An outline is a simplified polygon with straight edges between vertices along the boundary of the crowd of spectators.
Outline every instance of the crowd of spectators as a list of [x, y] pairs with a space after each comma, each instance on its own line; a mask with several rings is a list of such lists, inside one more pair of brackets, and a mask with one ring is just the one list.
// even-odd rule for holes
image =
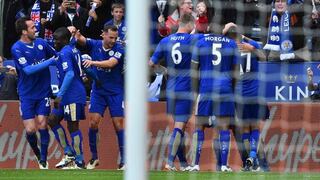
[[[161, 39], [177, 30], [179, 19], [183, 14], [188, 13], [192, 14], [196, 20], [196, 27], [193, 33], [221, 33], [223, 26], [229, 22], [233, 22], [239, 25], [243, 31], [243, 34], [261, 43], [264, 48], [269, 61], [313, 61], [320, 60], [320, 0], [237, 0], [166, 0], [161, 8], [157, 0], [153, 0], [151, 4], [150, 13], [151, 17], [150, 40], [151, 52], [156, 46]], [[53, 41], [52, 34], [57, 28], [64, 26], [75, 26], [86, 37], [96, 39], [100, 39], [101, 31], [105, 24], [115, 24], [119, 29], [119, 42], [126, 44], [125, 5], [125, 0], [13, 0], [4, 2], [3, 20], [4, 24], [3, 28], [4, 36], [3, 58], [11, 59], [10, 49], [13, 43], [18, 40], [18, 36], [15, 31], [14, 26], [15, 19], [25, 16], [30, 16], [35, 22], [38, 37], [42, 37], [50, 43]], [[284, 20], [287, 14], [289, 17], [289, 33], [282, 30], [286, 28]], [[279, 47], [275, 48], [268, 48], [270, 43], [274, 43]], [[280, 40], [277, 42], [270, 42], [270, 39], [278, 37]], [[272, 28], [280, 28], [280, 31], [274, 32]], [[291, 54], [292, 52], [293, 56], [283, 56], [283, 54]]]

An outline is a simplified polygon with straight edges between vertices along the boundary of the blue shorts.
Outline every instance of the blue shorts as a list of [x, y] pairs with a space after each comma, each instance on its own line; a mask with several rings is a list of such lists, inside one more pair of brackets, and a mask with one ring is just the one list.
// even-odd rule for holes
[[214, 101], [212, 98], [208, 97], [201, 96], [201, 94], [199, 94], [197, 98], [196, 108], [195, 113], [196, 116], [220, 116], [229, 117], [234, 116], [235, 107], [235, 103], [231, 100], [229, 98], [225, 99], [219, 99]]
[[92, 90], [91, 95], [89, 108], [89, 112], [92, 113], [98, 113], [103, 117], [105, 111], [108, 106], [109, 110], [111, 117], [123, 117], [124, 115], [124, 107], [123, 94], [111, 95], [102, 95], [93, 91]]
[[65, 121], [77, 121], [86, 119], [85, 114], [85, 104], [75, 103], [71, 103], [73, 104], [64, 105], [60, 105], [59, 109], [57, 109], [53, 108], [51, 113], [57, 116], [63, 117]]
[[54, 108], [51, 110], [51, 114], [55, 115], [56, 116], [63, 117], [64, 116], [64, 112], [63, 107], [60, 103], [59, 109]]
[[20, 102], [20, 114], [23, 120], [32, 119], [36, 118], [35, 117], [35, 116], [40, 115], [48, 116], [50, 112], [50, 99], [51, 98], [47, 97], [40, 100], [31, 100], [21, 99]]
[[242, 121], [247, 122], [256, 122], [263, 119], [268, 119], [269, 117], [269, 110], [267, 106], [268, 105], [256, 103], [238, 103], [237, 102], [236, 107], [237, 118]]
[[187, 123], [192, 113], [192, 101], [188, 99], [168, 99], [167, 102], [167, 113], [172, 115], [176, 123], [177, 122], [182, 122]]

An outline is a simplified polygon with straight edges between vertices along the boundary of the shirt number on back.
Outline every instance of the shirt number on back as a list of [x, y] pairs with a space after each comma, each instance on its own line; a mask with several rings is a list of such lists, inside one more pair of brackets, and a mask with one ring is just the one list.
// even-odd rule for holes
[[246, 63], [245, 71], [243, 68], [241, 63], [240, 65], [240, 75], [242, 75], [246, 72], [250, 72], [251, 68], [251, 53], [241, 53], [241, 56], [246, 56], [246, 62], [245, 65]]
[[222, 46], [222, 45], [220, 42], [219, 44], [213, 43], [212, 46], [212, 54], [216, 57], [212, 60], [212, 64], [215, 65], [219, 65], [221, 61], [221, 52], [219, 50]]
[[182, 55], [181, 51], [176, 48], [180, 47], [180, 43], [175, 43], [172, 48], [171, 55], [172, 58], [174, 63], [177, 64], [179, 64], [180, 63], [182, 59]]

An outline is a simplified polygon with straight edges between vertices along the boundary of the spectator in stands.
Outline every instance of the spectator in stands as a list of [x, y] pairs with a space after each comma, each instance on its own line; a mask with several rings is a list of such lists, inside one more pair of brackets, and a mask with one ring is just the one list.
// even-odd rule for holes
[[[158, 28], [159, 34], [162, 36], [166, 36], [168, 35], [176, 32], [178, 28], [179, 22], [179, 18], [183, 16], [181, 15], [188, 14], [194, 14], [194, 16], [196, 16], [194, 12], [193, 11], [193, 4], [192, 0], [177, 0], [177, 7], [173, 12], [172, 14], [167, 17], [167, 21], [164, 16], [165, 15], [160, 15], [158, 18], [158, 24], [159, 22]], [[173, 5], [172, 3], [171, 6]]]
[[320, 60], [320, 0], [311, 0], [313, 1], [312, 5], [313, 7], [311, 15], [311, 22], [312, 38], [311, 43], [312, 41], [311, 53], [312, 51], [312, 60]]
[[11, 66], [8, 66], [4, 67], [3, 64], [4, 59], [1, 55], [0, 57], [0, 100], [18, 100], [17, 87], [17, 74], [15, 68]]
[[58, 9], [59, 5], [53, 0], [36, 0], [31, 9], [31, 11], [30, 16], [35, 25], [36, 29], [36, 37], [40, 37], [44, 39], [52, 46], [53, 46], [53, 34], [52, 19], [55, 12]]
[[[94, 39], [101, 39], [101, 31], [99, 30], [102, 30], [106, 20], [111, 18], [112, 17], [110, 12], [111, 10], [111, 2], [110, 2], [107, 0], [91, 0], [87, 7], [87, 9], [90, 9], [89, 12], [88, 16], [93, 18], [93, 19], [89, 25], [89, 26], [85, 27], [87, 28], [87, 37]], [[95, 11], [91, 10], [92, 8], [93, 3], [96, 3], [96, 7]]]
[[199, 0], [196, 5], [196, 10], [197, 16], [195, 24], [196, 25], [195, 29], [197, 33], [208, 33], [209, 28], [208, 24], [211, 22], [213, 14], [213, 9], [209, 1], [205, 0]]
[[304, 10], [303, 4], [300, 3], [300, 1], [294, 1], [294, 4], [288, 4], [287, 0], [274, 0], [274, 6], [272, 9], [271, 14], [268, 31], [267, 42], [263, 49], [270, 51], [268, 53], [268, 61], [290, 60], [294, 59], [299, 60], [311, 60], [311, 56], [306, 46], [304, 32], [303, 27], [304, 23], [303, 19], [304, 13], [301, 9]]
[[113, 17], [113, 19], [109, 20], [104, 24], [107, 25], [113, 25], [117, 27], [118, 29], [118, 37], [117, 41], [124, 45], [125, 43], [126, 37], [126, 33], [127, 29], [124, 18], [125, 8], [124, 4], [118, 3], [113, 3], [111, 9], [111, 13]]
[[[308, 90], [310, 91], [314, 91], [314, 92], [311, 96], [310, 94], [310, 99], [314, 101], [319, 101], [320, 99], [320, 87], [319, 89], [320, 82], [314, 82], [313, 79], [314, 74], [312, 69], [311, 68], [310, 66], [309, 68], [307, 68], [308, 85]], [[318, 70], [320, 67], [320, 65], [318, 65]]]
[[82, 34], [86, 34], [85, 27], [86, 22], [88, 18], [88, 12], [85, 8], [81, 7], [80, 6], [76, 1], [77, 0], [63, 0], [62, 4], [60, 5], [59, 10], [55, 11], [52, 22], [53, 26], [53, 30], [56, 30], [57, 28], [65, 26], [65, 27], [72, 26], [76, 27]]

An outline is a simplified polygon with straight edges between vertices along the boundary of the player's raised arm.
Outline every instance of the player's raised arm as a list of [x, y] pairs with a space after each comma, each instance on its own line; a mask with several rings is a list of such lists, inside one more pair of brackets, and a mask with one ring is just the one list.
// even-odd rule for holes
[[78, 30], [74, 33], [73, 33], [77, 43], [82, 46], [85, 46], [86, 44], [86, 38], [81, 34], [79, 30]]
[[[259, 61], [266, 61], [266, 56], [260, 45], [255, 41], [243, 35], [242, 38], [248, 42], [252, 43], [251, 44], [247, 43], [243, 43], [243, 45], [242, 44], [242, 48], [247, 49], [248, 49], [248, 51], [253, 53], [258, 57]], [[245, 46], [247, 47], [243, 47], [244, 46]], [[238, 46], [239, 48], [239, 45]]]

